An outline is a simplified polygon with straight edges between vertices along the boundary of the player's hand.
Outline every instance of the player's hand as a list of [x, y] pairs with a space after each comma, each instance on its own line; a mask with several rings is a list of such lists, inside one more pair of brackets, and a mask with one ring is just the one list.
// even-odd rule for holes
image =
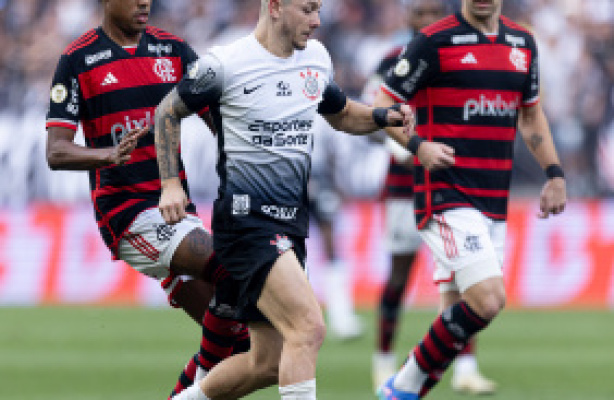
[[186, 217], [185, 207], [190, 203], [178, 177], [162, 180], [162, 190], [159, 205], [160, 210], [163, 218], [167, 224], [174, 224]]
[[139, 139], [145, 135], [148, 131], [150, 127], [147, 126], [131, 130], [125, 135], [124, 135], [119, 144], [110, 149], [109, 160], [110, 164], [122, 165], [129, 161], [132, 152], [136, 147]]
[[540, 211], [538, 215], [539, 218], [544, 219], [548, 218], [550, 214], [555, 215], [562, 213], [565, 208], [567, 199], [566, 196], [566, 183], [564, 178], [555, 178], [547, 180], [543, 188], [540, 197]]
[[406, 104], [402, 104], [398, 109], [398, 111], [393, 108], [388, 108], [387, 118], [388, 122], [388, 125], [393, 127], [397, 126], [398, 127], [403, 126], [405, 133], [409, 135], [409, 133], [413, 131], [415, 126], [415, 117], [413, 112], [410, 106]]
[[446, 168], [454, 165], [455, 161], [454, 156], [455, 152], [453, 148], [443, 143], [425, 141], [420, 144], [416, 155], [425, 169], [429, 171]]

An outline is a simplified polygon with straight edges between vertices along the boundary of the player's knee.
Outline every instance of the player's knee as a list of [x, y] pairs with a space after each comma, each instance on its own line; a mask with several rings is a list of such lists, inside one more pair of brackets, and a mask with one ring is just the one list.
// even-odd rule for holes
[[326, 325], [319, 309], [310, 312], [302, 319], [301, 323], [295, 325], [295, 329], [293, 329], [286, 341], [298, 346], [304, 347], [312, 351], [317, 352], [322, 345], [326, 334]]
[[474, 300], [474, 311], [484, 319], [489, 321], [495, 318], [498, 314], [505, 306], [506, 299], [505, 292], [497, 290], [493, 290], [480, 296], [478, 299]]
[[208, 264], [210, 259], [213, 254], [213, 243], [211, 235], [203, 229], [192, 229], [183, 239], [173, 254], [171, 261], [171, 269], [174, 273], [188, 275], [199, 278], [203, 275], [204, 271]]

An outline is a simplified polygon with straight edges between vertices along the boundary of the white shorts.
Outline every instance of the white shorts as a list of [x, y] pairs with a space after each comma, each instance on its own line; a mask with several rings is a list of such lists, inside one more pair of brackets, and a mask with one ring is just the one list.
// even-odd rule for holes
[[414, 214], [414, 205], [412, 199], [385, 199], [385, 228], [386, 236], [385, 240], [387, 249], [392, 255], [415, 253], [423, 242], [416, 226]]
[[446, 211], [440, 214], [435, 215], [419, 233], [432, 251], [436, 266], [434, 274], [434, 280], [439, 286], [439, 292], [456, 291], [462, 293], [473, 285], [491, 277], [502, 276], [502, 266], [504, 255], [506, 228], [506, 222], [492, 220], [474, 208], [460, 208]]
[[119, 243], [118, 250], [118, 256], [136, 270], [146, 275], [159, 280], [169, 276], [172, 257], [176, 249], [187, 234], [197, 228], [206, 230], [201, 220], [196, 216], [188, 214], [186, 218], [173, 225], [166, 224], [158, 208], [151, 208], [140, 213], [130, 226]]

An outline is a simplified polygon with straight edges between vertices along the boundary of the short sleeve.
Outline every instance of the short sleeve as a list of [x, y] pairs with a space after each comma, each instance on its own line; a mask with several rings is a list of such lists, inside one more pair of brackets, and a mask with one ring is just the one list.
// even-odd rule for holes
[[428, 86], [429, 82], [435, 75], [439, 69], [439, 65], [436, 48], [426, 35], [420, 33], [412, 40], [400, 54], [398, 59], [392, 68], [385, 73], [382, 89], [398, 102], [406, 102], [412, 98], [418, 91]]
[[205, 108], [218, 103], [221, 97], [223, 85], [223, 70], [222, 65], [218, 58], [209, 53], [196, 61], [190, 64], [187, 72], [177, 86], [178, 93], [181, 99], [192, 112], [199, 113]]
[[57, 66], [52, 82], [50, 93], [50, 101], [46, 121], [46, 127], [60, 127], [77, 130], [80, 116], [82, 97], [78, 79], [72, 67], [70, 57], [66, 55], [62, 55]]
[[191, 64], [198, 60], [198, 56], [191, 46], [185, 42], [181, 42], [180, 52], [180, 56], [182, 61], [183, 71], [183, 76], [187, 73]]
[[537, 46], [532, 36], [529, 43], [531, 54], [531, 61], [526, 81], [523, 89], [522, 98], [522, 102], [523, 106], [533, 106], [539, 102], [539, 92], [540, 88], [539, 75], [539, 67]]

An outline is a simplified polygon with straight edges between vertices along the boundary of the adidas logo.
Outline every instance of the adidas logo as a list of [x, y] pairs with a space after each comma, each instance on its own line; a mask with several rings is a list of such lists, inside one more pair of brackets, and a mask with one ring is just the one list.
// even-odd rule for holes
[[470, 52], [465, 55], [465, 56], [461, 61], [462, 64], [477, 64], [477, 61], [473, 53]]
[[119, 82], [117, 78], [110, 72], [106, 75], [106, 76], [101, 84], [101, 86], [106, 86], [112, 84], [118, 83]]

